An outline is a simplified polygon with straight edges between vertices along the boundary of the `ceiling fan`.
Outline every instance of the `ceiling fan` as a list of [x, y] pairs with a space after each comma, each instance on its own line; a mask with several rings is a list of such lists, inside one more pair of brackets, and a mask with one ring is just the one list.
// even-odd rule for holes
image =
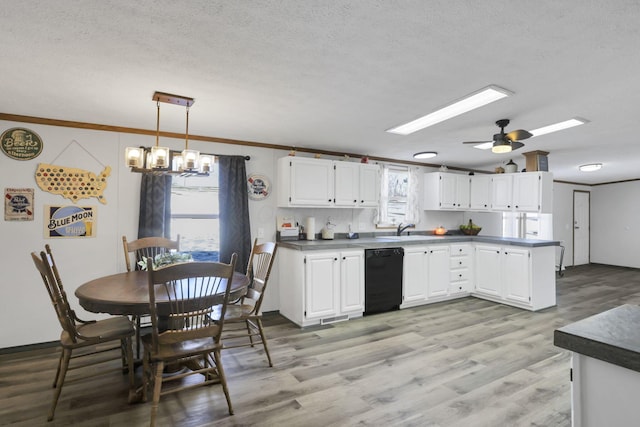
[[504, 129], [510, 123], [509, 119], [502, 119], [497, 121], [496, 120], [496, 125], [501, 129], [499, 133], [493, 135], [493, 141], [466, 141], [462, 144], [474, 144], [478, 145], [493, 142], [491, 148], [493, 153], [507, 153], [520, 148], [525, 145], [520, 141], [534, 136], [529, 132], [522, 129], [515, 130], [505, 134]]

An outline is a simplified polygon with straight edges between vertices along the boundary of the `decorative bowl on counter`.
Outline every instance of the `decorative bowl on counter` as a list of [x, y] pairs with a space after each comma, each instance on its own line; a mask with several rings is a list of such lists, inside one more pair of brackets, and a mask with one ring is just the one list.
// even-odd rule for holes
[[460, 229], [463, 234], [468, 235], [476, 235], [480, 232], [482, 228], [481, 227], [469, 229], [470, 228], [462, 228], [462, 225]]

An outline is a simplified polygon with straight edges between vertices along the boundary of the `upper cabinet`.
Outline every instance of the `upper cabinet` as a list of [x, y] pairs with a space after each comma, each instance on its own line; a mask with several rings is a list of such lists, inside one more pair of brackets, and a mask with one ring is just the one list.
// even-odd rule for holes
[[471, 177], [467, 175], [456, 174], [443, 172], [424, 173], [423, 200], [423, 210], [469, 210], [470, 206], [470, 193]]
[[492, 175], [492, 210], [525, 212], [552, 213], [553, 189], [553, 177], [551, 173], [547, 172], [529, 172], [525, 173], [517, 173]]
[[376, 207], [379, 201], [380, 175], [378, 165], [320, 159], [306, 158], [289, 156], [278, 160], [277, 181], [278, 206], [283, 207]]
[[424, 174], [423, 210], [459, 210], [482, 211], [504, 211], [552, 213], [553, 187], [553, 174], [548, 172], [539, 172], [475, 175], [471, 176], [444, 172], [434, 172]]

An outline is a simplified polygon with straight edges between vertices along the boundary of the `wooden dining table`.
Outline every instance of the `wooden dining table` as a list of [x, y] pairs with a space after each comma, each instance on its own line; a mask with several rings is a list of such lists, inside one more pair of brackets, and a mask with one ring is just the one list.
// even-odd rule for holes
[[[148, 275], [147, 271], [132, 271], [115, 274], [94, 279], [83, 284], [75, 290], [75, 294], [81, 307], [90, 312], [99, 313], [106, 313], [114, 315], [150, 315], [149, 300]], [[229, 300], [233, 301], [243, 296], [246, 292], [250, 282], [249, 278], [243, 273], [234, 272], [232, 280]], [[156, 297], [156, 304], [168, 303], [168, 299], [164, 299], [159, 293]], [[222, 301], [226, 287], [220, 289], [220, 303]]]

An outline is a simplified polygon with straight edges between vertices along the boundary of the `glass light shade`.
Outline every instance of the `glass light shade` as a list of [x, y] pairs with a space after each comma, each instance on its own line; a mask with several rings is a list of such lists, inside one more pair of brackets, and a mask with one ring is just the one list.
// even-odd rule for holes
[[166, 147], [153, 146], [151, 150], [151, 168], [169, 168], [169, 156], [170, 150]]
[[199, 151], [195, 150], [186, 149], [182, 151], [183, 166], [185, 170], [193, 170], [198, 169], [199, 165]]
[[583, 172], [591, 172], [599, 170], [602, 168], [602, 164], [600, 163], [596, 163], [592, 164], [588, 164], [579, 166], [579, 170]]
[[212, 171], [212, 166], [213, 160], [211, 156], [205, 155], [201, 155], [200, 158], [200, 171], [208, 173]]
[[184, 170], [183, 164], [183, 160], [182, 156], [174, 156], [171, 170], [174, 171], [180, 171]]
[[497, 144], [492, 147], [492, 152], [500, 154], [501, 153], [508, 153], [512, 151], [512, 148], [510, 144], [506, 143], [507, 144]]
[[142, 168], [144, 161], [144, 149], [137, 147], [126, 147], [125, 152], [125, 157], [126, 165], [129, 167]]

